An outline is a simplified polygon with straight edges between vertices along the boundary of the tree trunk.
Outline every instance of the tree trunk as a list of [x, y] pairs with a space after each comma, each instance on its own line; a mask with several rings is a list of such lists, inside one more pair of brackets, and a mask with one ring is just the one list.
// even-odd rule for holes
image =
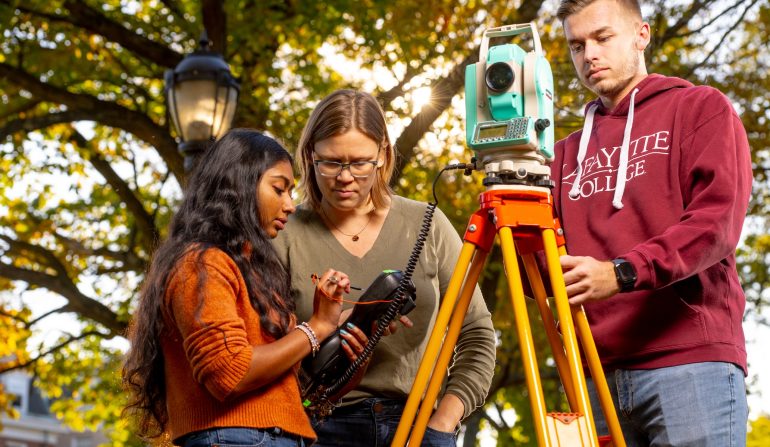
[[477, 437], [479, 432], [481, 422], [484, 411], [483, 407], [479, 407], [464, 421], [465, 431], [463, 437], [463, 447], [472, 447], [476, 446], [478, 441]]

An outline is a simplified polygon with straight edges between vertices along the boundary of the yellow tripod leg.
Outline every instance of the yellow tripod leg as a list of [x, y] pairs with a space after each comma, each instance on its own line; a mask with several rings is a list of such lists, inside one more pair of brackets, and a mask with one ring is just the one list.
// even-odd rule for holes
[[577, 342], [575, 327], [573, 321], [560, 262], [554, 229], [544, 229], [542, 233], [545, 255], [554, 296], [554, 300], [559, 320], [571, 377], [573, 381], [573, 386], [576, 392], [577, 408], [572, 410], [585, 415], [592, 445], [599, 445], [591, 408]]
[[539, 268], [533, 254], [522, 255], [523, 264], [539, 310], [544, 327], [554, 358], [570, 407], [573, 411], [577, 411], [577, 400], [562, 340], [555, 324], [555, 319], [552, 311], [548, 304], [547, 295], [539, 272]]
[[481, 251], [477, 251], [473, 259], [462, 289], [459, 300], [456, 305], [437, 361], [413, 428], [408, 444], [412, 446], [419, 446], [421, 442], [435, 403], [446, 375], [447, 368], [452, 358], [457, 341], [469, 306], [488, 253]]
[[[582, 306], [574, 306], [572, 310], [573, 319], [576, 325], [577, 333], [580, 338], [583, 349], [597, 392], [606, 423], [612, 439], [613, 447], [626, 447], [626, 445], [611, 395], [600, 360], [596, 346], [591, 333], [590, 326]], [[561, 246], [558, 251], [561, 256], [567, 254], [565, 246]]]
[[589, 324], [586, 316], [582, 307], [573, 309], [573, 317], [577, 325], [578, 332], [594, 383], [613, 444], [613, 447], [626, 447], [626, 445], [615, 408], [598, 354], [597, 349], [591, 334]]
[[535, 353], [531, 327], [529, 323], [524, 293], [511, 229], [503, 226], [499, 231], [500, 242], [509, 289], [513, 306], [514, 315], [521, 353], [524, 364], [524, 370], [536, 434], [539, 447], [550, 447], [544, 397]]
[[416, 413], [437, 358], [445, 333], [447, 325], [452, 314], [462, 285], [466, 276], [470, 262], [476, 249], [475, 245], [469, 242], [464, 242], [441, 305], [413, 384], [391, 446], [399, 447], [404, 446], [415, 418]]

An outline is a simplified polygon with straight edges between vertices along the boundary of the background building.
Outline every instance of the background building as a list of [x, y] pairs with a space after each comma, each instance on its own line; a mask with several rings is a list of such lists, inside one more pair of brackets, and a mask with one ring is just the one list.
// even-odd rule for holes
[[4, 415], [0, 419], [0, 447], [96, 447], [107, 442], [107, 438], [100, 433], [88, 432], [76, 432], [66, 427], [49, 412], [50, 401], [42, 395], [34, 386], [34, 379], [24, 371], [11, 371], [0, 376], [0, 382], [5, 391], [13, 396], [13, 407], [19, 412], [19, 419], [14, 419]]

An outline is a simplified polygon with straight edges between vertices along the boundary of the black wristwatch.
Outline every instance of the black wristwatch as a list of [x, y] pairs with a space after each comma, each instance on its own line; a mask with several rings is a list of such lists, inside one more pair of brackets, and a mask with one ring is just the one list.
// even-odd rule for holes
[[637, 275], [633, 265], [624, 259], [618, 258], [613, 260], [615, 276], [620, 288], [621, 293], [633, 290], [637, 279]]

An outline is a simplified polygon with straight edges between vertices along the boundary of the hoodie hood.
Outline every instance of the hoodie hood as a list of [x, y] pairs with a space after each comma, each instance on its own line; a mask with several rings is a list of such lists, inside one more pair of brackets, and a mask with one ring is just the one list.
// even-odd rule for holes
[[630, 94], [626, 95], [613, 109], [607, 110], [599, 97], [587, 104], [585, 110], [585, 119], [577, 156], [577, 163], [578, 167], [575, 181], [568, 195], [573, 198], [579, 196], [579, 187], [582, 174], [582, 166], [591, 136], [595, 114], [618, 117], [626, 116], [626, 123], [622, 143], [620, 147], [620, 160], [617, 172], [616, 187], [613, 197], [613, 206], [617, 209], [623, 208], [622, 198], [625, 190], [626, 176], [630, 138], [633, 127], [634, 111], [636, 106], [662, 93], [674, 88], [684, 88], [694, 86], [690, 82], [676, 78], [671, 78], [655, 74], [651, 74], [646, 77], [634, 87]]
[[[693, 87], [693, 84], [685, 80], [673, 77], [668, 77], [657, 74], [649, 74], [635, 86], [634, 90], [638, 91], [636, 95], [633, 99], [634, 106], [640, 105], [646, 101], [659, 95], [671, 89]], [[608, 110], [603, 104], [601, 99], [597, 98], [587, 104], [584, 109], [586, 113], [591, 106], [596, 105], [596, 113], [600, 115], [613, 116], [624, 116], [628, 115], [632, 104], [632, 96], [629, 92], [613, 109]]]

